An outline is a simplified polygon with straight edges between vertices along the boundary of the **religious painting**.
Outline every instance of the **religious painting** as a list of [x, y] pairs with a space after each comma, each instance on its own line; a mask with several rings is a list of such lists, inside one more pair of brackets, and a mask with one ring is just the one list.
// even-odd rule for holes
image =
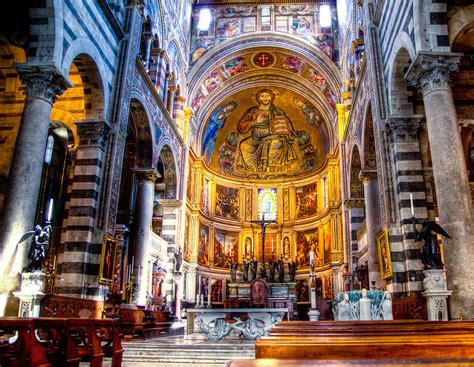
[[316, 214], [317, 210], [317, 187], [316, 183], [311, 184], [296, 188], [296, 218], [302, 218], [310, 216]]
[[115, 261], [116, 247], [117, 246], [116, 241], [107, 235], [105, 235], [102, 245], [102, 249], [100, 267], [99, 271], [100, 277], [100, 281], [104, 283], [109, 283], [113, 282], [114, 278]]
[[224, 19], [222, 18], [217, 20], [217, 37], [220, 38], [229, 38], [234, 37], [240, 34], [240, 25], [241, 19], [239, 18], [229, 19], [230, 18]]
[[309, 302], [309, 291], [307, 281], [302, 280], [298, 280], [295, 288], [296, 294], [296, 298], [297, 302]]
[[209, 264], [209, 227], [201, 223], [200, 222], [199, 236], [198, 253], [197, 260], [198, 264], [206, 266], [210, 265]]
[[285, 236], [283, 239], [282, 244], [282, 252], [283, 256], [285, 259], [289, 259], [291, 255], [291, 247], [290, 238], [289, 236]]
[[320, 89], [322, 89], [326, 84], [326, 80], [324, 76], [317, 70], [312, 68], [311, 67], [308, 71], [308, 77], [307, 77], [309, 81]]
[[215, 212], [216, 216], [218, 216], [230, 219], [239, 219], [239, 190], [235, 188], [226, 187], [221, 185], [216, 184], [216, 195]]
[[222, 295], [223, 283], [221, 279], [212, 279], [211, 282], [211, 302], [214, 303], [221, 303], [223, 302]]
[[216, 40], [209, 38], [200, 37], [195, 40], [192, 51], [191, 52], [191, 64], [193, 64], [199, 60], [205, 52], [206, 52], [215, 45], [216, 41]]
[[209, 199], [209, 188], [210, 184], [208, 179], [203, 178], [202, 193], [202, 197], [201, 206], [202, 210], [205, 214], [209, 214], [210, 210]]
[[259, 220], [265, 218], [265, 220], [277, 220], [277, 211], [278, 210], [277, 203], [277, 188], [267, 188], [265, 189], [258, 189], [258, 216]]
[[183, 258], [185, 261], [189, 261], [190, 254], [190, 250], [189, 231], [190, 223], [190, 218], [189, 214], [186, 214], [185, 224], [184, 241], [184, 251]]
[[193, 179], [193, 172], [191, 160], [188, 166], [188, 172], [187, 183], [186, 187], [187, 187], [186, 192], [188, 201], [192, 201]]
[[[295, 106], [291, 102], [296, 96], [294, 92], [286, 90], [281, 90], [284, 96], [277, 90], [255, 88], [249, 97], [249, 91], [240, 91], [230, 99], [240, 101], [233, 112], [228, 116], [225, 128], [217, 137], [214, 145], [219, 146], [218, 152], [211, 157], [211, 165], [227, 174], [240, 177], [257, 178], [278, 178], [313, 171], [324, 162], [324, 158], [318, 159], [318, 154], [322, 152], [321, 145], [322, 139], [317, 130], [306, 124], [305, 119], [305, 111], [299, 106]], [[252, 95], [257, 102], [251, 104], [247, 103]], [[277, 99], [282, 102], [281, 107], [275, 103]], [[209, 126], [213, 126], [213, 121], [209, 121]], [[314, 108], [308, 104], [307, 108]], [[209, 138], [214, 139], [215, 134]], [[224, 102], [223, 106], [230, 102]]]
[[381, 278], [386, 279], [393, 277], [393, 273], [392, 268], [390, 247], [388, 234], [388, 230], [384, 230], [379, 232], [377, 236], [377, 241], [379, 258]]
[[249, 68], [245, 60], [245, 57], [241, 56], [238, 57], [233, 59], [232, 59], [224, 63], [224, 69], [228, 77], [234, 76], [242, 73], [248, 70]]
[[228, 268], [231, 261], [238, 261], [238, 233], [215, 229], [214, 236], [214, 266], [222, 268]]
[[296, 262], [298, 266], [310, 266], [310, 252], [312, 249], [315, 253], [315, 264], [320, 266], [320, 254], [319, 247], [318, 228], [313, 229], [299, 232], [296, 232], [296, 249], [297, 247], [296, 256]]
[[237, 106], [236, 102], [231, 101], [214, 111], [209, 120], [204, 136], [202, 140], [202, 147], [201, 151], [206, 160], [207, 163], [210, 163], [211, 159], [214, 149], [214, 145], [218, 135], [221, 129], [224, 125], [228, 116]]
[[229, 7], [225, 7], [221, 8], [220, 13], [222, 16], [227, 17], [246, 16], [251, 15], [257, 12], [257, 6], [233, 6]]
[[220, 72], [211, 72], [213, 73], [209, 74], [207, 78], [203, 81], [203, 85], [209, 94], [210, 93], [214, 91], [217, 88], [223, 83], [223, 79], [219, 73]]
[[198, 93], [194, 98], [191, 103], [191, 107], [194, 112], [197, 112], [200, 108], [202, 104], [204, 101], [204, 95], [200, 93]]
[[333, 292], [333, 288], [332, 275], [328, 275], [323, 278], [324, 290], [324, 298], [329, 301], [330, 299], [331, 301], [334, 297]]
[[302, 71], [304, 64], [301, 59], [295, 56], [286, 56], [281, 59], [280, 63], [280, 67], [283, 69], [288, 70], [295, 73], [299, 73]]
[[322, 245], [324, 256], [324, 264], [329, 264], [332, 260], [332, 248], [330, 222], [327, 223], [321, 227], [321, 237]]

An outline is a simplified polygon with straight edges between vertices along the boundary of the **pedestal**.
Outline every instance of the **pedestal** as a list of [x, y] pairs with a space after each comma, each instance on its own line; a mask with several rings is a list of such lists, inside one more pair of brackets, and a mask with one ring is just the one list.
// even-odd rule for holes
[[442, 269], [432, 269], [423, 271], [424, 276], [423, 285], [424, 290], [422, 294], [427, 300], [427, 308], [428, 320], [433, 321], [448, 321], [447, 301], [447, 297], [451, 295], [452, 291], [447, 290], [445, 273], [446, 271]]
[[316, 309], [310, 309], [310, 312], [309, 310], [308, 314], [310, 321], [319, 321], [320, 312]]
[[19, 292], [13, 292], [14, 296], [20, 299], [20, 304], [18, 316], [21, 317], [40, 317], [40, 304], [45, 295], [44, 291], [45, 277], [45, 273], [35, 272], [37, 273], [21, 273], [22, 280], [21, 281], [21, 287]]

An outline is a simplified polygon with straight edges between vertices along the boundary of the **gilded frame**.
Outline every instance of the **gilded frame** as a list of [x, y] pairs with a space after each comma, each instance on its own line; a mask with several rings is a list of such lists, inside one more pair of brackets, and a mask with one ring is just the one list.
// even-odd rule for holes
[[117, 244], [116, 240], [105, 234], [103, 241], [102, 246], [100, 266], [99, 273], [99, 281], [102, 283], [111, 283], [113, 282], [115, 266], [116, 254], [116, 248]]
[[393, 272], [391, 260], [390, 246], [388, 232], [386, 228], [377, 234], [377, 243], [379, 259], [381, 278], [386, 279], [393, 277]]

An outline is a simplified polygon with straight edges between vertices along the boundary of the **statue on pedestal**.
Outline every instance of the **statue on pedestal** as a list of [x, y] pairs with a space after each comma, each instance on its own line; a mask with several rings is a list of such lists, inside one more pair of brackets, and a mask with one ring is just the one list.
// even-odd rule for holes
[[230, 270], [231, 282], [237, 282], [237, 277], [238, 263], [236, 262], [230, 262], [229, 266]]
[[249, 270], [250, 264], [244, 260], [244, 261], [241, 266], [241, 267], [243, 274], [243, 282], [248, 283], [249, 281]]
[[[413, 227], [415, 234], [415, 241], [419, 241], [423, 240], [424, 244], [421, 250], [421, 261], [427, 268], [434, 269], [442, 269], [444, 266], [441, 256], [441, 252], [437, 240], [436, 233], [448, 238], [452, 238], [444, 231], [445, 230], [434, 221], [429, 221], [426, 219], [416, 219], [414, 216], [412, 219], [413, 223]], [[417, 224], [421, 224], [422, 226], [420, 230], [417, 229]]]
[[296, 262], [289, 262], [288, 265], [288, 270], [289, 274], [290, 282], [295, 282], [296, 274], [297, 265]]
[[183, 254], [180, 246], [177, 253], [176, 251], [174, 254], [175, 260], [175, 273], [179, 273], [181, 270], [182, 263], [183, 259]]
[[371, 320], [371, 302], [369, 298], [368, 299], [368, 294], [367, 289], [363, 288], [361, 292], [362, 296], [359, 301], [359, 319], [362, 320]]
[[29, 231], [20, 239], [19, 243], [21, 243], [32, 237], [34, 237], [29, 251], [28, 258], [28, 264], [26, 270], [28, 272], [42, 271], [44, 267], [45, 259], [45, 248], [48, 244], [52, 228], [50, 224], [48, 224], [42, 228], [38, 223], [35, 227], [34, 231]]
[[278, 261], [278, 265], [279, 277], [278, 281], [281, 283], [285, 282], [284, 281], [284, 265], [285, 265], [282, 258], [279, 260]]
[[277, 266], [277, 261], [274, 261], [273, 259], [269, 261], [269, 274], [270, 272], [269, 278], [269, 282], [271, 283], [275, 282], [275, 274]]

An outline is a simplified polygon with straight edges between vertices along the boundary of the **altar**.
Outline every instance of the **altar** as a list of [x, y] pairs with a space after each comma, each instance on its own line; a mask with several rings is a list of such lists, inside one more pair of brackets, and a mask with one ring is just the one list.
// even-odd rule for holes
[[203, 333], [210, 339], [215, 340], [219, 340], [226, 337], [234, 331], [248, 339], [254, 340], [267, 335], [272, 328], [277, 322], [281, 321], [286, 314], [289, 321], [289, 312], [288, 308], [256, 308], [214, 309], [194, 308], [196, 309], [187, 309], [187, 334], [194, 333], [194, 327], [195, 321]]

